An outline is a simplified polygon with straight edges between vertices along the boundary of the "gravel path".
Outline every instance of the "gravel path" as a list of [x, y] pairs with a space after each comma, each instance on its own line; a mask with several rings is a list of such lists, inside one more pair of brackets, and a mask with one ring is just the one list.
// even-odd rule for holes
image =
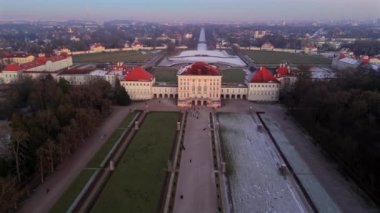
[[182, 153], [179, 172], [174, 208], [174, 213], [200, 213], [217, 212], [217, 200], [215, 178], [213, 171], [213, 162], [210, 131], [208, 127], [209, 123], [209, 114], [210, 110], [202, 108], [204, 109], [199, 110], [199, 115], [192, 116], [192, 113], [189, 114], [185, 131], [184, 142], [185, 149]]

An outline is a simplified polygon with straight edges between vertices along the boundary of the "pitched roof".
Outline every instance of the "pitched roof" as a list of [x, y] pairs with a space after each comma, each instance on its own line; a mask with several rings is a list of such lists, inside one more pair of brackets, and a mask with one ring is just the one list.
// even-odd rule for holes
[[33, 61], [25, 63], [20, 64], [21, 67], [25, 69], [28, 69], [44, 65], [45, 63], [45, 62], [38, 60], [34, 60], [36, 61]]
[[204, 62], [196, 62], [191, 65], [185, 68], [184, 72], [181, 74], [188, 75], [220, 75], [220, 73], [218, 69]]
[[139, 66], [136, 67], [125, 75], [124, 80], [127, 81], [152, 81], [154, 77], [152, 74], [147, 71], [143, 69]]
[[260, 67], [260, 68], [253, 76], [250, 82], [253, 83], [263, 83], [274, 82], [278, 82], [273, 75], [268, 69], [264, 67]]
[[286, 64], [281, 64], [276, 70], [276, 75], [279, 77], [287, 76], [289, 74], [289, 70], [287, 66], [284, 65]]
[[24, 69], [20, 66], [21, 65], [16, 64], [10, 64], [6, 66], [4, 70], [5, 71], [19, 71]]

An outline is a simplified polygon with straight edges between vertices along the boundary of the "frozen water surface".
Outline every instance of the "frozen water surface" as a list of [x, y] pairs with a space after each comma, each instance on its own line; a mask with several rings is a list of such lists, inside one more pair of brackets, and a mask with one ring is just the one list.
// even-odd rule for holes
[[224, 144], [225, 150], [230, 159], [228, 163], [232, 164], [232, 172], [229, 178], [230, 187], [233, 206], [235, 212], [307, 212], [301, 196], [291, 181], [280, 174], [278, 168], [283, 162], [274, 148], [268, 135], [264, 131], [260, 132], [257, 127], [258, 123], [258, 118], [246, 113], [221, 113], [219, 117], [221, 132], [221, 137]]

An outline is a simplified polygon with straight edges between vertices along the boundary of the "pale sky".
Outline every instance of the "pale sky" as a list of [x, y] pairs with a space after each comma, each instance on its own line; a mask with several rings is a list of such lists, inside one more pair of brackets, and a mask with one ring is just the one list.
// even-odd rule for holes
[[146, 21], [188, 21], [192, 22], [213, 21], [244, 21], [248, 22], [267, 21], [275, 21], [284, 20], [288, 21], [331, 20], [346, 20], [350, 19], [355, 20], [373, 20], [380, 17], [380, 0], [0, 0], [0, 21], [19, 20], [51, 20], [86, 19], [98, 21], [104, 21], [118, 19], [130, 19]]

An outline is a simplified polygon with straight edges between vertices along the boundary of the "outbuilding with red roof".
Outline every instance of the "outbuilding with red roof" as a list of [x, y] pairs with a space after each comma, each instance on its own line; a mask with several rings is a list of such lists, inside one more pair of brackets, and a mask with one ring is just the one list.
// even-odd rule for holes
[[248, 100], [253, 101], [278, 101], [279, 97], [280, 84], [279, 82], [268, 69], [264, 67], [260, 67], [260, 69], [254, 73], [250, 81], [248, 88]]

